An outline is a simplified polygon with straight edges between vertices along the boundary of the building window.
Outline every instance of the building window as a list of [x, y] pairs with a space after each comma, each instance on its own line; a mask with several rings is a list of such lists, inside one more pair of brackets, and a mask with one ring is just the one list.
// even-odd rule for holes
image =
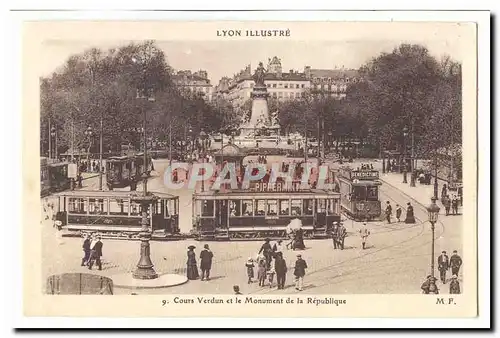
[[269, 89], [271, 86], [271, 84], [268, 83], [267, 86]]
[[279, 88], [283, 88], [283, 83], [279, 83], [278, 86]]
[[272, 87], [275, 88], [277, 87], [276, 83], [274, 83]]
[[302, 83], [301, 88], [305, 88], [305, 84], [303, 84]]
[[275, 91], [273, 94], [274, 99], [275, 98], [277, 98], [277, 94]]
[[288, 89], [288, 84], [285, 84], [284, 87], [286, 89]]
[[296, 84], [296, 89], [299, 89], [299, 84]]
[[279, 92], [278, 95], [279, 98], [282, 98], [283, 97], [283, 93], [281, 92]]

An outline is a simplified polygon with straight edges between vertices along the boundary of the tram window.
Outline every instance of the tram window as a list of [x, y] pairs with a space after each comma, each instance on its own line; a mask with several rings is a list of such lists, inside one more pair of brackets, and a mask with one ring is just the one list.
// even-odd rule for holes
[[141, 207], [139, 203], [132, 201], [131, 200], [130, 207], [130, 215], [133, 216], [140, 216], [141, 214]]
[[317, 213], [324, 213], [326, 212], [327, 206], [326, 208], [327, 200], [325, 199], [318, 199], [316, 200], [317, 208]]
[[206, 200], [201, 203], [203, 203], [202, 212], [202, 216], [214, 216], [214, 201], [212, 200]]
[[253, 214], [253, 209], [252, 200], [242, 200], [242, 212], [243, 216], [252, 216]]
[[352, 200], [361, 201], [366, 200], [366, 187], [364, 186], [355, 186], [353, 187]]
[[328, 213], [329, 215], [333, 215], [336, 214], [336, 200], [332, 199], [329, 199], [328, 202]]
[[69, 213], [78, 214], [86, 214], [88, 206], [86, 198], [70, 198], [69, 201]]
[[278, 200], [267, 200], [267, 215], [269, 215], [273, 216], [277, 215]]
[[89, 213], [92, 214], [107, 214], [107, 203], [104, 202], [104, 199], [89, 199]]
[[109, 213], [112, 215], [128, 215], [129, 204], [128, 200], [115, 199], [111, 199], [109, 202]]
[[377, 186], [369, 186], [371, 187], [367, 187], [367, 198], [365, 199], [372, 201], [377, 201], [378, 199], [378, 190]]
[[174, 199], [168, 199], [170, 200], [165, 200], [165, 215], [163, 216], [168, 217], [177, 214], [176, 205], [175, 206], [176, 200]]
[[313, 200], [311, 199], [304, 199], [303, 204], [304, 202], [304, 214], [307, 215], [313, 215]]
[[255, 215], [257, 216], [261, 216], [265, 215], [265, 205], [266, 201], [264, 200], [255, 200]]
[[239, 200], [233, 200], [231, 201], [230, 202], [230, 216], [232, 217], [241, 216], [241, 201]]
[[290, 205], [289, 200], [279, 200], [279, 204], [280, 215], [290, 215]]
[[291, 210], [292, 216], [298, 216], [302, 215], [302, 200], [293, 200], [292, 198], [291, 203]]

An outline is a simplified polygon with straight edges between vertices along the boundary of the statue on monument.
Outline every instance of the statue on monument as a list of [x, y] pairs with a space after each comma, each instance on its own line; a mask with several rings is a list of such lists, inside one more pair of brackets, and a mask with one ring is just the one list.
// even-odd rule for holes
[[271, 116], [272, 126], [276, 126], [279, 125], [278, 110], [277, 110], [271, 114]]
[[259, 66], [257, 68], [253, 77], [255, 82], [255, 85], [258, 86], [264, 86], [264, 77], [266, 72], [263, 66], [263, 62], [259, 62]]

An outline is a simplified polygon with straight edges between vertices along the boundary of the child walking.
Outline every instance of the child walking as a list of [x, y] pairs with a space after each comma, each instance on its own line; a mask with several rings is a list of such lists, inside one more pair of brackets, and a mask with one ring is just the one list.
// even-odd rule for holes
[[248, 283], [249, 284], [253, 283], [252, 282], [252, 278], [254, 278], [254, 266], [253, 259], [249, 257], [245, 265], [247, 269]]
[[263, 258], [262, 257], [259, 261], [258, 266], [258, 274], [259, 286], [264, 286], [266, 278], [266, 260]]
[[269, 283], [270, 284], [269, 287], [272, 288], [274, 276], [275, 274], [275, 269], [271, 267], [267, 272], [267, 275]]

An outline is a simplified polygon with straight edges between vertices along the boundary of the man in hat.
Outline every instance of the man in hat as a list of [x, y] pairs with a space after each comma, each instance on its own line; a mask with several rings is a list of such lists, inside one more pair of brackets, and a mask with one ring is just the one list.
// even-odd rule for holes
[[449, 293], [452, 294], [459, 294], [461, 293], [460, 286], [457, 276], [458, 275], [453, 275], [451, 280], [450, 282], [450, 286]]
[[91, 240], [89, 234], [85, 234], [85, 238], [82, 246], [84, 254], [84, 257], [82, 258], [81, 265], [82, 266], [86, 265], [90, 257], [91, 249]]
[[238, 285], [234, 285], [233, 288], [233, 292], [234, 290], [235, 295], [242, 295], [242, 292], [241, 294], [240, 289]]
[[305, 271], [308, 267], [306, 262], [302, 258], [300, 254], [298, 254], [294, 269], [294, 274], [296, 282], [296, 285], [295, 289], [299, 291], [303, 291], [303, 280], [305, 275]]
[[90, 259], [88, 265], [88, 269], [91, 270], [94, 263], [94, 261], [98, 268], [98, 270], [102, 270], [102, 263], [101, 261], [103, 244], [101, 241], [101, 236], [97, 234], [95, 241], [92, 241]]
[[283, 256], [282, 252], [278, 252], [275, 261], [275, 271], [277, 278], [278, 289], [284, 289], [284, 286], [286, 278], [287, 268], [285, 259], [283, 259]]
[[387, 221], [390, 225], [391, 222], [392, 208], [392, 207], [389, 201], [387, 201], [386, 204], [385, 214]]
[[283, 242], [280, 238], [273, 246], [273, 250], [275, 258], [279, 253], [283, 253], [284, 249], [283, 244], [282, 244]]
[[270, 239], [266, 237], [265, 242], [261, 247], [258, 253], [259, 254], [263, 254], [266, 260], [266, 264], [268, 270], [269, 269], [271, 265], [272, 253], [273, 252], [272, 248], [270, 244]]
[[367, 237], [370, 235], [370, 231], [366, 228], [366, 222], [364, 222], [360, 230], [359, 231], [362, 243], [362, 247], [363, 251], [365, 249], [366, 241]]
[[201, 251], [200, 255], [200, 259], [201, 279], [202, 281], [206, 279], [207, 282], [209, 279], [212, 262], [213, 254], [209, 247], [208, 243], [204, 245], [204, 250]]
[[341, 250], [344, 250], [344, 246], [345, 238], [347, 235], [347, 231], [344, 225], [343, 226], [343, 222], [340, 222], [340, 225], [339, 225], [337, 238], [338, 244]]
[[338, 244], [338, 233], [339, 228], [338, 226], [338, 222], [333, 222], [332, 233], [332, 237], [334, 248], [335, 249], [337, 249], [337, 246], [341, 247]]
[[449, 258], [446, 253], [446, 251], [442, 251], [442, 253], [438, 258], [438, 269], [440, 272], [440, 278], [443, 284], [447, 283], [446, 282], [446, 272], [449, 268]]
[[457, 275], [458, 277], [459, 270], [462, 264], [462, 260], [460, 256], [457, 254], [457, 250], [454, 250], [452, 255], [450, 258], [450, 265], [452, 273], [452, 275]]
[[439, 293], [437, 287], [435, 283], [436, 279], [436, 278], [430, 275], [428, 275], [426, 279], [421, 286], [422, 292], [425, 294], [437, 294]]
[[402, 212], [401, 206], [398, 204], [396, 204], [396, 217], [398, 224], [400, 221], [400, 220]]

